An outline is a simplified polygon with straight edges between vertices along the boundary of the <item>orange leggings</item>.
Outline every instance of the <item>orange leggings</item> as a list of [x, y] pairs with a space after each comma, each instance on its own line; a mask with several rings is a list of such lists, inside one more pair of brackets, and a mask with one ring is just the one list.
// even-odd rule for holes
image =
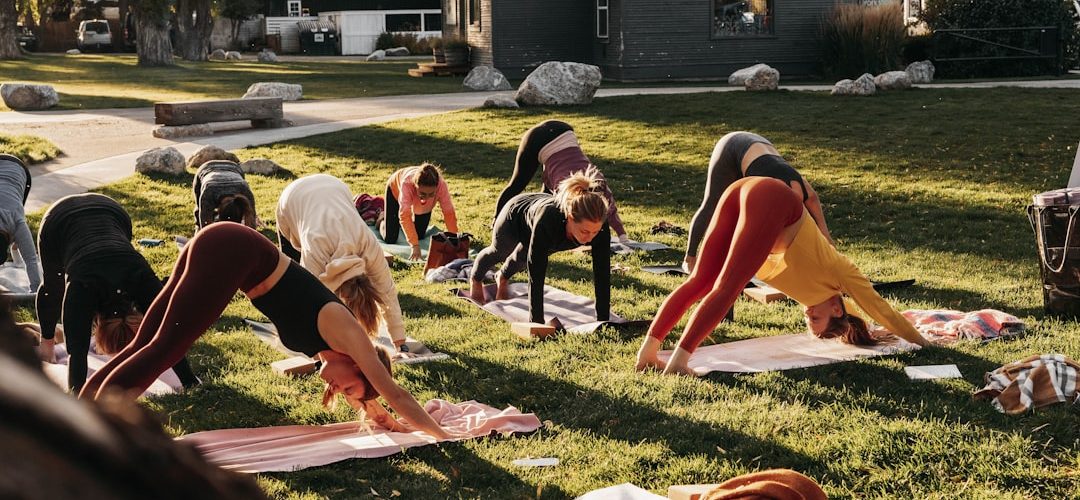
[[684, 350], [692, 352], [728, 313], [739, 294], [765, 261], [778, 238], [785, 228], [799, 221], [804, 211], [803, 203], [790, 187], [775, 179], [762, 177], [749, 177], [735, 181], [724, 192], [707, 230], [692, 273], [686, 281], [678, 287], [665, 299], [649, 329], [648, 335], [662, 341], [674, 327], [685, 312], [698, 300], [703, 300], [691, 316], [679, 344]]

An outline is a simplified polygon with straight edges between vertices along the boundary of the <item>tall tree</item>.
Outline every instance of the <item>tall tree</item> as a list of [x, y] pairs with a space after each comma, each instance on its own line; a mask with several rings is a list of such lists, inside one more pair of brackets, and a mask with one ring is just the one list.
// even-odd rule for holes
[[229, 47], [239, 50], [239, 34], [240, 28], [243, 22], [256, 16], [262, 10], [262, 4], [261, 0], [217, 0], [217, 6], [219, 15], [230, 20], [231, 26]]
[[22, 54], [18, 42], [18, 36], [19, 30], [17, 25], [18, 15], [18, 10], [16, 6], [16, 0], [0, 0], [0, 59], [14, 59], [21, 58]]
[[177, 41], [180, 54], [183, 59], [193, 61], [204, 61], [208, 59], [208, 53], [210, 38], [213, 28], [213, 21], [211, 13], [212, 0], [177, 0], [176, 7], [176, 14], [178, 33]]
[[162, 66], [173, 65], [172, 46], [169, 35], [171, 11], [169, 0], [133, 0], [136, 25], [138, 64], [142, 66]]

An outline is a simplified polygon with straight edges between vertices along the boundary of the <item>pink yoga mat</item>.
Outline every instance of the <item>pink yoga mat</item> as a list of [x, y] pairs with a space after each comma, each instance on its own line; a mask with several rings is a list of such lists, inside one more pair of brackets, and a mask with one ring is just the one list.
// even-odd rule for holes
[[[595, 302], [591, 299], [548, 286], [544, 287], [544, 299], [545, 321], [557, 316], [567, 331], [577, 333], [592, 333], [605, 324], [626, 324], [633, 323], [611, 312], [609, 322], [596, 322]], [[509, 322], [530, 322], [528, 288], [528, 283], [511, 283], [510, 288], [510, 299], [497, 301], [494, 300], [496, 284], [485, 285], [485, 293], [488, 302], [480, 308]], [[460, 297], [475, 303], [469, 298], [467, 289], [454, 289], [453, 292]]]
[[[328, 464], [352, 458], [378, 458], [398, 453], [407, 448], [437, 443], [435, 438], [418, 430], [410, 433], [392, 432], [373, 425], [370, 433], [363, 430], [357, 421], [317, 426], [298, 425], [273, 427], [212, 430], [190, 434], [176, 439], [195, 445], [207, 460], [224, 468], [249, 473], [299, 470]], [[496, 433], [526, 433], [535, 431], [542, 425], [534, 414], [524, 414], [512, 406], [501, 410], [473, 401], [454, 404], [443, 400], [434, 399], [425, 404], [425, 409], [440, 425], [476, 438]]]
[[[858, 346], [843, 343], [837, 340], [820, 339], [806, 333], [755, 338], [701, 347], [694, 352], [688, 364], [699, 377], [712, 372], [747, 373], [795, 369], [892, 354], [919, 349], [917, 345], [898, 339], [894, 344], [881, 344], [873, 346]], [[672, 351], [660, 351], [659, 356], [665, 363], [670, 357]]]

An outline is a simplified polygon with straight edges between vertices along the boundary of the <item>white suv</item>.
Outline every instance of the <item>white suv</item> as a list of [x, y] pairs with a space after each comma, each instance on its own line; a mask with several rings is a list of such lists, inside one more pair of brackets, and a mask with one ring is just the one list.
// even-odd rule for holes
[[88, 48], [104, 49], [108, 50], [112, 50], [112, 34], [108, 22], [102, 19], [95, 19], [82, 21], [76, 33], [76, 40], [77, 46], [80, 51], [84, 51]]

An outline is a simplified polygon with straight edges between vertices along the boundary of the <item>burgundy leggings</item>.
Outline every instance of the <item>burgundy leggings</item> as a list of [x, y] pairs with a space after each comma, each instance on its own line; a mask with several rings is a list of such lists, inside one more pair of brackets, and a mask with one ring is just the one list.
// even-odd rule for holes
[[803, 206], [799, 197], [790, 187], [775, 179], [760, 177], [749, 177], [735, 181], [724, 192], [708, 226], [692, 275], [665, 299], [650, 327], [648, 335], [662, 341], [694, 302], [702, 300], [691, 316], [679, 344], [686, 351], [693, 352], [702, 341], [725, 317], [739, 294], [765, 261], [778, 238], [785, 228], [799, 221], [803, 213]]
[[[219, 317], [238, 290], [246, 292], [259, 284], [272, 274], [278, 265], [281, 254], [271, 241], [253, 229], [233, 222], [219, 222], [208, 226], [199, 231], [184, 248], [165, 287], [151, 304], [133, 341], [92, 377], [90, 386], [113, 387], [128, 391], [137, 389], [140, 393], [150, 386], [158, 376], [182, 358], [191, 346]], [[82, 397], [95, 397], [93, 393]]]

